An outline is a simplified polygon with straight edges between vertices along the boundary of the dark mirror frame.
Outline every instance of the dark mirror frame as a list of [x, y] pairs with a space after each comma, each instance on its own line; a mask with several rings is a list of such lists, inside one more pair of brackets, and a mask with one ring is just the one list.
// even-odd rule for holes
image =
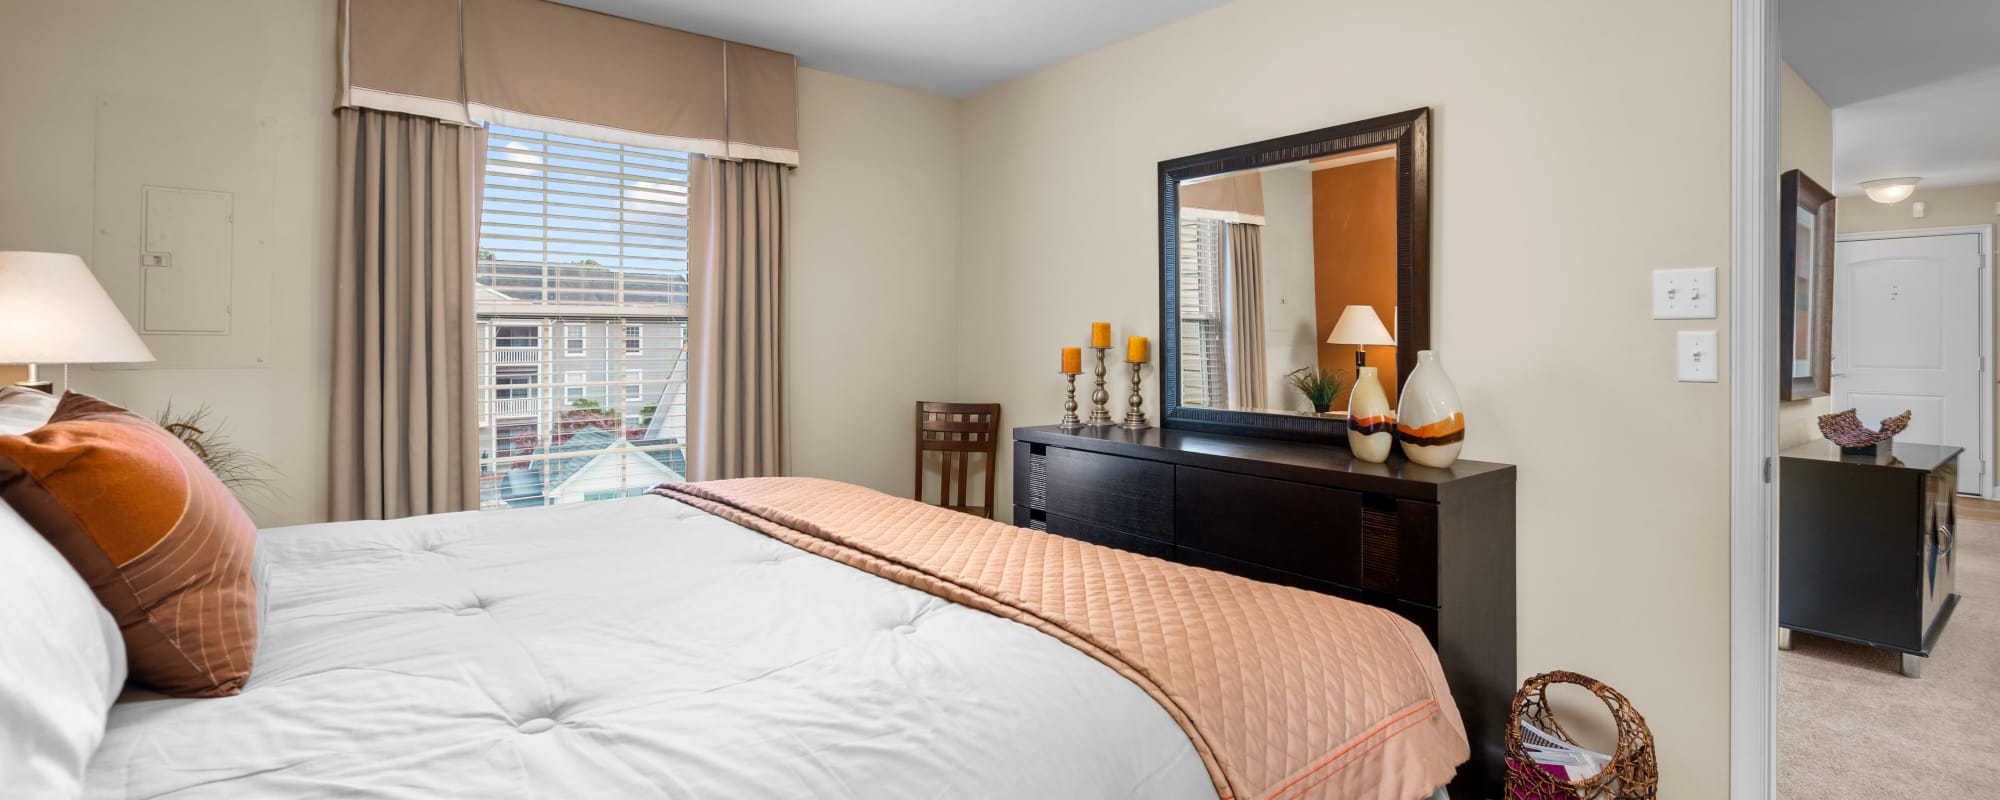
[[1178, 186], [1180, 181], [1319, 157], [1394, 143], [1397, 157], [1397, 379], [1405, 378], [1414, 370], [1418, 351], [1430, 348], [1430, 193], [1429, 108], [1419, 109], [1159, 162], [1160, 223], [1161, 353], [1158, 384], [1163, 428], [1346, 445], [1346, 421], [1316, 414], [1244, 411], [1188, 407], [1180, 405]]

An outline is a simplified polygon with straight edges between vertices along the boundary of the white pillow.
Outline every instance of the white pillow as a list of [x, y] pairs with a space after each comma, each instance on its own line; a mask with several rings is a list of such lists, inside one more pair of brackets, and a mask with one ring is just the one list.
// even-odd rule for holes
[[116, 623], [67, 560], [9, 506], [0, 501], [0, 606], [0, 732], [0, 788], [13, 797], [79, 797], [87, 764], [104, 737], [108, 711], [126, 679], [125, 647]]
[[0, 387], [0, 435], [17, 435], [24, 434], [46, 424], [55, 410], [58, 400], [54, 395], [34, 389], [18, 386]]

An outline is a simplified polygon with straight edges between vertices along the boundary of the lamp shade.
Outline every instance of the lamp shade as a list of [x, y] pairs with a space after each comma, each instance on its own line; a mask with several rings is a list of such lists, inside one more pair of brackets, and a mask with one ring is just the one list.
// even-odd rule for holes
[[1372, 307], [1365, 305], [1347, 305], [1326, 341], [1331, 344], [1362, 345], [1395, 345], [1394, 340]]
[[62, 364], [150, 362], [156, 359], [79, 256], [64, 254], [0, 250], [0, 364]]

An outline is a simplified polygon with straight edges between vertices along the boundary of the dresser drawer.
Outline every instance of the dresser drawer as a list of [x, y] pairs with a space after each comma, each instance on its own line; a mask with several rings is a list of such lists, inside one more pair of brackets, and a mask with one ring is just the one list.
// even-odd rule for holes
[[1362, 497], [1358, 492], [1183, 466], [1176, 468], [1175, 544], [1194, 550], [1351, 587], [1362, 586]]
[[1173, 559], [1174, 547], [1168, 542], [1113, 530], [1057, 515], [1039, 515], [1032, 519], [1028, 527], [1064, 537], [1164, 559]]
[[1175, 540], [1173, 525], [1174, 491], [1174, 467], [1163, 463], [1054, 447], [1049, 447], [1042, 457], [1046, 478], [1047, 511], [1087, 525], [1144, 537], [1170, 544]]

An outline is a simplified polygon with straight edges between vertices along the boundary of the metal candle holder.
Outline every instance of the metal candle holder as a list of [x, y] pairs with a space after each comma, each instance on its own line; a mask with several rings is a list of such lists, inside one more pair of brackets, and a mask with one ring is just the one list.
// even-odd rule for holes
[[1105, 387], [1106, 362], [1104, 357], [1109, 347], [1093, 347], [1097, 355], [1097, 364], [1095, 372], [1096, 385], [1091, 395], [1093, 408], [1089, 415], [1088, 424], [1094, 426], [1112, 425], [1113, 420], [1106, 407], [1109, 397]]
[[1078, 407], [1076, 400], [1076, 389], [1075, 384], [1077, 373], [1063, 372], [1067, 382], [1067, 396], [1064, 404], [1065, 414], [1057, 427], [1064, 429], [1076, 429], [1084, 426], [1075, 413]]
[[1143, 398], [1141, 388], [1141, 382], [1142, 370], [1146, 362], [1128, 361], [1132, 375], [1132, 390], [1128, 399], [1129, 410], [1120, 426], [1129, 429], [1141, 429], [1149, 427], [1146, 415], [1142, 410]]

